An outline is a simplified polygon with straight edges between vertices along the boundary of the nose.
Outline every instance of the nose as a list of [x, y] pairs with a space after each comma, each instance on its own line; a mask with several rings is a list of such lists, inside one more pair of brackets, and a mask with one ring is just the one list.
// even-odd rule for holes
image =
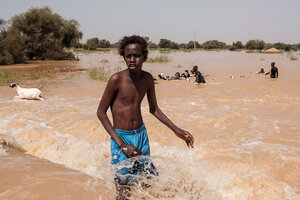
[[129, 60], [130, 62], [134, 62], [135, 61], [135, 57], [134, 56], [130, 56]]

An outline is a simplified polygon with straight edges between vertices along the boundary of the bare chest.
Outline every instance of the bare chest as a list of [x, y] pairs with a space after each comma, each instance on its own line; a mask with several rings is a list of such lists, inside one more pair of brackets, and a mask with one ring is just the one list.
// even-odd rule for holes
[[118, 93], [117, 98], [116, 100], [123, 104], [139, 104], [143, 99], [148, 89], [144, 83], [143, 85], [143, 81], [138, 82], [140, 83], [134, 84], [128, 80], [127, 82], [125, 82], [120, 85]]

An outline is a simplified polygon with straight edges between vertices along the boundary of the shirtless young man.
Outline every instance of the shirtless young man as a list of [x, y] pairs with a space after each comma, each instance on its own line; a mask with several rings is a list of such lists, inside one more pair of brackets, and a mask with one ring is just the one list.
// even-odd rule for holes
[[275, 65], [275, 62], [272, 62], [271, 64], [271, 68], [269, 72], [265, 73], [265, 75], [266, 75], [270, 74], [270, 78], [278, 78], [278, 69]]
[[[123, 168], [118, 170], [115, 179], [116, 183], [117, 199], [126, 199], [130, 194], [130, 184], [136, 181], [134, 177], [142, 170], [147, 174], [158, 175], [154, 166], [145, 156], [150, 156], [150, 148], [146, 129], [141, 114], [141, 104], [143, 97], [147, 94], [150, 111], [154, 116], [173, 131], [175, 135], [184, 140], [188, 146], [193, 148], [194, 144], [194, 138], [190, 133], [181, 129], [168, 119], [166, 115], [162, 112], [158, 106], [156, 98], [153, 78], [151, 74], [141, 69], [148, 56], [147, 43], [142, 37], [133, 35], [129, 37], [124, 37], [120, 42], [119, 53], [123, 58], [128, 68], [111, 76], [104, 92], [97, 111], [97, 115], [102, 124], [111, 137], [111, 146], [112, 164], [116, 165], [130, 160], [129, 158], [144, 155], [140, 161], [131, 168]], [[106, 113], [109, 107], [112, 113], [113, 125], [111, 123]]]

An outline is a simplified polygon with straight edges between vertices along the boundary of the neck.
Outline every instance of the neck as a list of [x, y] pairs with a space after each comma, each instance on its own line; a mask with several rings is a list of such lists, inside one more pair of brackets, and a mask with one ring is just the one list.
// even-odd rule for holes
[[137, 81], [141, 79], [143, 74], [142, 75], [142, 70], [139, 71], [135, 73], [134, 72], [130, 72], [130, 70], [128, 70], [128, 72], [130, 76], [133, 81]]
[[21, 88], [17, 85], [14, 89], [17, 91]]

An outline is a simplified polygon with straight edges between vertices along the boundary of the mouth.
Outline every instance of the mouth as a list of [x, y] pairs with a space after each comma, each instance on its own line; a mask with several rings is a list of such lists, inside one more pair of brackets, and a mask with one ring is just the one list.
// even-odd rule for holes
[[132, 69], [137, 68], [136, 65], [132, 64], [128, 65], [128, 67]]

